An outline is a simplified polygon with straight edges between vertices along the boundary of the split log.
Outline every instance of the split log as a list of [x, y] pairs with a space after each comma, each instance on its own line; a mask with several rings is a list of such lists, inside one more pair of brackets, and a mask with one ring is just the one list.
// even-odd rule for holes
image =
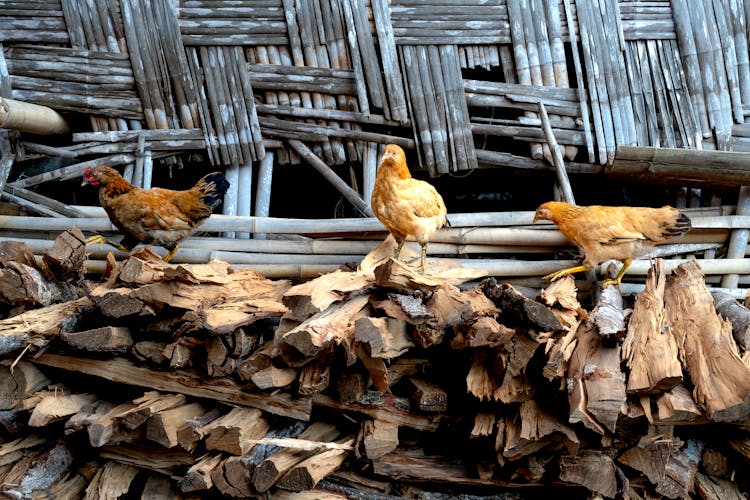
[[0, 271], [0, 297], [3, 301], [11, 304], [30, 305], [41, 305], [46, 306], [78, 298], [80, 294], [74, 286], [68, 283], [48, 279], [35, 265], [29, 265], [11, 261], [7, 263]]
[[269, 366], [269, 367], [261, 370], [253, 374], [250, 380], [260, 389], [278, 389], [286, 387], [290, 385], [297, 380], [297, 370], [294, 368], [278, 368], [274, 366]]
[[179, 406], [186, 402], [186, 397], [182, 394], [163, 394], [157, 391], [149, 391], [144, 393], [142, 397], [133, 400], [133, 407], [125, 411], [117, 417], [127, 429], [135, 429], [144, 423], [150, 418], [159, 412]]
[[90, 423], [87, 427], [89, 442], [92, 447], [101, 447], [107, 444], [116, 444], [134, 441], [136, 437], [132, 430], [126, 429], [121, 420], [121, 417], [137, 406], [133, 402], [128, 402], [116, 406], [112, 406], [100, 415], [99, 410], [103, 410], [107, 407], [97, 408], [97, 412], [86, 419], [91, 419]]
[[49, 488], [61, 479], [69, 474], [73, 459], [73, 453], [67, 446], [61, 443], [49, 449], [44, 448], [26, 455], [15, 463], [2, 480], [6, 486], [5, 495], [14, 498], [31, 498], [33, 494], [43, 494], [45, 489]]
[[146, 437], [151, 440], [167, 448], [171, 448], [178, 445], [177, 435], [178, 429], [182, 427], [187, 421], [205, 413], [204, 407], [199, 403], [189, 403], [162, 411], [149, 418], [146, 424]]
[[[272, 486], [287, 472], [314, 453], [309, 451], [296, 449], [287, 448], [273, 454], [261, 462], [255, 469], [252, 482], [258, 492], [265, 492]], [[298, 438], [313, 441], [330, 441], [337, 438], [340, 432], [335, 426], [321, 421], [318, 421], [313, 423], [300, 434]]]
[[223, 458], [221, 454], [207, 454], [201, 458], [192, 466], [188, 470], [182, 478], [177, 483], [182, 492], [191, 492], [211, 489], [213, 485], [211, 474], [214, 469], [218, 467]]
[[0, 362], [0, 410], [7, 410], [15, 407], [31, 394], [49, 385], [51, 381], [44, 373], [32, 364], [26, 361], [21, 360], [14, 364], [11, 360], [4, 360]]
[[33, 251], [25, 243], [18, 241], [7, 240], [0, 242], [0, 263], [6, 265], [10, 262], [15, 262], [36, 268], [36, 262]]
[[707, 475], [697, 472], [695, 479], [696, 492], [705, 500], [741, 500], [745, 497], [741, 491], [739, 486], [736, 482]]
[[517, 419], [505, 419], [504, 443], [496, 443], [503, 448], [496, 449], [506, 458], [513, 460], [517, 460], [525, 456], [531, 455], [546, 447], [559, 448], [565, 448], [570, 455], [575, 455], [579, 445], [579, 440], [574, 430], [559, 421], [551, 414], [540, 408], [536, 401], [530, 400], [520, 404]]
[[264, 437], [270, 429], [270, 424], [258, 409], [237, 407], [232, 409], [229, 413], [209, 423], [197, 432], [208, 434], [205, 443], [207, 450], [219, 450], [236, 455], [245, 455], [257, 444], [253, 441]]
[[[333, 351], [332, 349], [320, 355], [314, 360], [303, 367], [300, 372], [298, 387], [298, 392], [303, 395], [308, 396], [324, 391], [329, 386], [332, 362]], [[355, 336], [356, 334], [356, 325], [355, 327]]]
[[43, 254], [42, 258], [44, 265], [45, 274], [48, 279], [66, 282], [79, 282], [83, 279], [86, 256], [86, 240], [82, 232], [78, 228], [74, 227], [73, 228], [60, 234], [55, 240], [52, 247]]
[[645, 435], [637, 447], [632, 448], [621, 455], [618, 460], [622, 463], [643, 473], [656, 487], [656, 492], [670, 498], [687, 498], [692, 490], [704, 445], [696, 440], [689, 440], [685, 443], [678, 439], [667, 439], [663, 437], [656, 439]]
[[526, 327], [542, 332], [553, 331], [562, 329], [562, 325], [548, 307], [543, 304], [527, 298], [509, 284], [498, 284], [494, 278], [489, 278], [480, 285], [485, 293], [497, 306], [502, 312], [500, 319], [502, 323], [511, 327], [518, 326]]
[[344, 302], [334, 304], [322, 312], [314, 315], [297, 326], [286, 332], [277, 332], [277, 338], [276, 343], [284, 360], [292, 366], [298, 366], [304, 364], [334, 343], [351, 345], [354, 337], [354, 325], [358, 315], [367, 305], [369, 299], [368, 295], [358, 295]]
[[41, 347], [62, 331], [69, 331], [74, 330], [81, 316], [95, 304], [89, 298], [84, 297], [72, 301], [55, 304], [38, 309], [31, 310], [12, 317], [0, 320], [0, 354], [12, 352], [21, 348], [30, 343], [36, 346]]
[[187, 421], [178, 429], [177, 434], [178, 444], [186, 451], [191, 452], [196, 448], [198, 444], [206, 435], [201, 431], [211, 422], [223, 415], [221, 409], [217, 407], [207, 412], [203, 415]]
[[87, 488], [84, 500], [94, 500], [104, 498], [117, 498], [125, 494], [129, 491], [131, 484], [139, 470], [135, 467], [115, 462], [107, 462], [98, 471]]
[[602, 292], [598, 303], [590, 315], [591, 320], [594, 322], [600, 335], [606, 338], [611, 338], [622, 339], [625, 335], [625, 313], [623, 309], [622, 297], [618, 288], [614, 286], [607, 286]]
[[732, 334], [732, 326], [730, 322], [721, 318], [716, 312], [713, 299], [705, 284], [699, 265], [692, 260], [677, 267], [667, 281], [665, 296], [665, 318], [680, 350], [680, 360], [694, 386], [694, 400], [699, 405], [705, 405], [711, 419], [718, 421], [730, 421], [742, 419], [750, 414], [750, 369], [742, 361]]
[[336, 390], [340, 404], [347, 404], [356, 402], [363, 396], [369, 385], [368, 376], [358, 371], [347, 371], [339, 376], [336, 381]]
[[602, 345], [604, 340], [598, 333], [597, 328], [590, 317], [580, 325], [576, 334], [577, 344], [569, 362], [567, 387], [570, 411], [569, 423], [582, 422], [586, 427], [605, 435], [605, 428], [614, 433], [621, 407], [626, 399], [625, 377], [620, 368], [620, 346], [606, 347]]
[[222, 336], [212, 336], [204, 344], [206, 352], [206, 373], [212, 377], [224, 377], [233, 373], [236, 368], [237, 360], [229, 355], [229, 350]]
[[494, 400], [500, 385], [500, 378], [503, 374], [504, 368], [502, 361], [497, 352], [483, 349], [476, 349], [473, 353], [473, 359], [472, 364], [467, 374], [466, 379], [467, 391], [476, 397], [481, 401], [488, 400]]
[[526, 401], [534, 397], [534, 388], [528, 380], [526, 369], [540, 344], [537, 339], [524, 332], [517, 331], [505, 345], [507, 353], [505, 364], [505, 371], [502, 383], [494, 394], [495, 399], [505, 403]]
[[133, 338], [129, 328], [125, 327], [117, 327], [107, 326], [90, 330], [75, 332], [61, 332], [60, 337], [65, 343], [74, 348], [84, 350], [91, 352], [104, 352], [116, 354], [122, 354], [127, 352], [133, 345]]
[[492, 435], [496, 427], [497, 417], [494, 413], [483, 412], [475, 414], [474, 425], [470, 434], [470, 438], [488, 437]]
[[[293, 491], [300, 491], [309, 490], [315, 487], [319, 481], [339, 468], [351, 451], [344, 449], [329, 449], [305, 459], [290, 470], [278, 481], [277, 485], [281, 488]], [[354, 442], [354, 437], [348, 437], [337, 440], [336, 443], [345, 446], [352, 446]]]
[[417, 430], [433, 432], [438, 428], [442, 415], [423, 415], [409, 412], [409, 401], [392, 395], [387, 395], [377, 391], [368, 391], [355, 402], [347, 403], [341, 403], [324, 394], [317, 394], [313, 396], [314, 405], [345, 411], [354, 411], [378, 420], [400, 426], [405, 426]]
[[560, 459], [560, 480], [584, 486], [591, 491], [598, 493], [607, 498], [614, 498], [618, 492], [617, 479], [617, 468], [612, 459], [603, 453], [591, 450], [578, 452], [575, 456], [565, 456]]
[[750, 350], [750, 310], [739, 302], [731, 295], [722, 291], [712, 290], [711, 294], [713, 298], [717, 312], [723, 317], [730, 320], [732, 324], [732, 333], [734, 338], [744, 351]]
[[109, 401], [98, 399], [84, 406], [75, 414], [68, 419], [65, 424], [65, 433], [68, 434], [86, 429], [95, 421], [115, 407], [115, 404]]
[[443, 412], [447, 410], [448, 403], [447, 398], [447, 393], [439, 387], [425, 380], [414, 377], [409, 378], [415, 389], [411, 397], [419, 410], [425, 412]]
[[321, 313], [336, 302], [347, 299], [356, 295], [361, 295], [374, 285], [372, 278], [362, 273], [339, 271], [334, 271], [290, 288], [284, 293], [282, 301], [289, 311], [285, 316], [301, 322], [314, 315]]
[[106, 459], [167, 475], [175, 475], [180, 474], [195, 463], [195, 457], [189, 453], [176, 447], [171, 449], [166, 449], [158, 445], [147, 445], [142, 442], [137, 444], [119, 445], [105, 445], [100, 450], [100, 457]]
[[680, 384], [667, 391], [660, 395], [656, 401], [658, 418], [660, 422], [676, 424], [691, 422], [701, 417], [701, 411], [695, 403], [689, 391], [684, 385]]
[[229, 379], [208, 379], [191, 372], [183, 371], [179, 373], [161, 371], [139, 366], [123, 358], [104, 360], [87, 359], [48, 353], [46, 353], [34, 359], [34, 363], [97, 376], [114, 382], [145, 387], [161, 391], [179, 393], [228, 403], [254, 407], [273, 414], [304, 420], [308, 420], [312, 405], [310, 399], [294, 398], [287, 394], [259, 394], [242, 391], [237, 383]]
[[627, 385], [627, 392], [633, 394], [653, 394], [668, 391], [682, 382], [682, 371], [678, 358], [678, 349], [674, 336], [670, 334], [664, 316], [664, 297], [666, 282], [662, 259], [657, 259], [648, 273], [645, 290], [637, 295], [635, 305], [629, 321], [627, 335], [622, 345], [622, 356], [630, 370]]
[[96, 396], [92, 394], [62, 394], [58, 395], [52, 394], [44, 397], [35, 406], [29, 418], [28, 425], [34, 427], [46, 426], [50, 423], [75, 414], [79, 412], [84, 406], [91, 403], [96, 400]]
[[373, 460], [383, 456], [391, 452], [396, 449], [399, 443], [398, 432], [398, 426], [394, 424], [382, 421], [377, 419], [365, 420], [363, 424], [363, 441], [367, 458]]
[[369, 354], [373, 357], [388, 359], [396, 358], [404, 354], [410, 348], [415, 346], [407, 334], [406, 321], [393, 318], [384, 318], [362, 317], [355, 322], [355, 326], [354, 337], [355, 341], [369, 346]]

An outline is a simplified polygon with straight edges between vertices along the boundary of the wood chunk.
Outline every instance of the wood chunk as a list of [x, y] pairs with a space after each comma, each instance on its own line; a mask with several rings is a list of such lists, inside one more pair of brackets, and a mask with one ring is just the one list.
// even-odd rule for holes
[[167, 499], [180, 500], [184, 498], [176, 489], [173, 481], [168, 477], [154, 473], [150, 473], [141, 493], [140, 500]]
[[372, 383], [378, 391], [385, 392], [390, 392], [390, 388], [388, 384], [388, 371], [385, 360], [381, 358], [370, 357], [369, 348], [366, 344], [355, 344], [355, 354], [362, 364], [367, 370], [370, 375]]
[[398, 432], [398, 426], [391, 423], [381, 421], [376, 419], [372, 420], [368, 419], [363, 422], [363, 440], [366, 457], [371, 460], [381, 457], [391, 452], [396, 449], [399, 443]]
[[732, 324], [732, 333], [735, 340], [744, 351], [750, 350], [750, 310], [742, 304], [737, 301], [733, 296], [725, 292], [718, 290], [711, 290], [711, 294], [713, 298], [716, 310], [722, 317], [730, 320]]
[[159, 365], [165, 364], [168, 360], [164, 353], [167, 345], [165, 342], [149, 341], [141, 341], [135, 343], [132, 348], [131, 352], [139, 361], [148, 361], [154, 364]]
[[602, 345], [603, 340], [592, 321], [589, 319], [580, 325], [577, 334], [577, 345], [570, 360], [567, 385], [568, 389], [570, 413], [569, 423], [581, 422], [594, 431], [604, 434], [604, 429], [614, 432], [621, 407], [626, 400], [625, 377], [620, 368], [620, 346], [606, 347]]
[[298, 389], [298, 393], [309, 396], [323, 391], [329, 387], [333, 353], [332, 349], [320, 355], [314, 360], [303, 367], [300, 371]]
[[481, 401], [494, 399], [501, 383], [500, 378], [503, 374], [503, 363], [496, 352], [482, 349], [478, 349], [473, 352], [473, 361], [466, 378], [467, 391], [475, 396]]
[[51, 382], [43, 372], [30, 362], [22, 360], [15, 363], [11, 360], [2, 360], [0, 363], [0, 410], [8, 410], [15, 407], [31, 394], [49, 385]]
[[100, 450], [100, 458], [109, 459], [124, 464], [146, 469], [163, 474], [173, 476], [181, 474], [195, 463], [195, 457], [189, 453], [179, 448], [167, 449], [158, 445], [148, 445], [141, 442], [135, 444], [121, 445], [105, 445]]
[[424, 297], [424, 293], [418, 290], [409, 295], [390, 292], [386, 295], [387, 299], [383, 300], [370, 299], [374, 309], [383, 311], [387, 317], [405, 321], [412, 324], [418, 324], [430, 318], [431, 314], [426, 307], [423, 301]]
[[272, 365], [275, 352], [275, 344], [272, 340], [267, 342], [248, 357], [239, 362], [236, 369], [238, 375], [245, 381], [251, 381], [253, 375], [259, 371], [268, 368]]
[[589, 316], [589, 317], [595, 324], [600, 335], [606, 338], [613, 338], [622, 339], [625, 335], [625, 312], [623, 308], [622, 296], [618, 287], [611, 285], [601, 291], [601, 296], [596, 306]]
[[214, 469], [218, 467], [223, 458], [222, 454], [206, 454], [201, 458], [192, 466], [188, 470], [182, 478], [177, 483], [182, 492], [190, 492], [210, 489], [214, 485], [210, 475]]
[[68, 419], [65, 424], [65, 434], [69, 434], [80, 431], [86, 428], [98, 419], [115, 407], [114, 403], [104, 400], [94, 400], [93, 402], [84, 406], [75, 414]]
[[354, 338], [356, 342], [367, 344], [369, 347], [370, 356], [378, 358], [391, 359], [402, 355], [415, 345], [407, 333], [406, 322], [400, 319], [386, 318], [360, 317], [355, 323]]
[[115, 444], [123, 442], [128, 442], [133, 440], [133, 434], [131, 430], [126, 430], [119, 418], [137, 406], [134, 403], [128, 402], [110, 408], [108, 411], [100, 415], [88, 425], [87, 429], [90, 443], [92, 447], [100, 447], [108, 443]]
[[424, 322], [432, 329], [441, 331], [477, 317], [478, 315], [473, 309], [471, 301], [467, 300], [467, 293], [463, 292], [456, 287], [451, 285], [441, 285], [435, 289], [426, 302], [426, 307], [429, 312], [431, 317]]
[[297, 369], [293, 368], [278, 368], [274, 366], [270, 366], [253, 374], [250, 380], [260, 389], [274, 389], [287, 387], [297, 380]]
[[740, 489], [736, 482], [704, 474], [697, 472], [695, 479], [695, 484], [697, 492], [703, 500], [744, 500], [745, 496]]
[[0, 262], [2, 265], [6, 265], [11, 261], [33, 267], [36, 267], [36, 261], [33, 253], [26, 243], [19, 241], [8, 240], [0, 242]]
[[516, 333], [505, 345], [508, 355], [505, 363], [506, 367], [502, 383], [495, 391], [494, 398], [506, 403], [515, 402], [521, 402], [530, 399], [534, 394], [534, 389], [528, 381], [525, 371], [540, 344], [538, 340], [521, 331]]
[[221, 336], [212, 336], [205, 342], [206, 356], [206, 373], [212, 377], [223, 377], [232, 374], [235, 370], [237, 362], [235, 358], [230, 357], [228, 348]]
[[634, 309], [629, 321], [627, 335], [622, 345], [622, 355], [630, 370], [627, 385], [627, 392], [633, 394], [652, 394], [664, 392], [682, 383], [682, 370], [678, 357], [678, 349], [674, 336], [669, 334], [664, 315], [664, 297], [666, 282], [662, 259], [657, 259], [649, 270], [645, 290], [637, 295]]
[[412, 394], [411, 398], [418, 407], [420, 411], [431, 412], [443, 412], [447, 410], [447, 393], [439, 387], [423, 379], [413, 377], [409, 379], [416, 389]]
[[560, 480], [581, 485], [608, 498], [614, 498], [618, 491], [616, 466], [611, 458], [603, 453], [591, 450], [580, 452], [574, 456], [563, 456], [560, 460]]
[[29, 418], [28, 425], [34, 427], [38, 427], [45, 426], [52, 422], [77, 413], [86, 405], [91, 403], [96, 400], [96, 396], [92, 394], [70, 394], [62, 395], [50, 395], [43, 398], [40, 402], [36, 404]]
[[345, 372], [338, 377], [336, 383], [336, 388], [339, 400], [343, 405], [357, 401], [366, 391], [368, 384], [367, 376], [360, 372], [355, 371], [353, 372]]
[[164, 357], [169, 360], [169, 366], [173, 369], [184, 368], [192, 365], [192, 359], [197, 347], [203, 344], [203, 341], [190, 337], [181, 337], [176, 341], [166, 345], [163, 352]]
[[148, 391], [143, 394], [143, 396], [132, 401], [135, 406], [123, 412], [118, 418], [127, 429], [135, 429], [141, 425], [154, 415], [162, 411], [176, 407], [185, 403], [186, 397], [182, 394], [163, 394], [157, 391]]
[[84, 273], [84, 266], [86, 258], [86, 239], [82, 232], [75, 226], [69, 230], [65, 231], [59, 235], [55, 240], [52, 247], [43, 254], [42, 259], [44, 263], [44, 272], [48, 279], [66, 282], [77, 282], [83, 279]]
[[0, 270], [0, 300], [12, 304], [48, 306], [52, 304], [74, 300], [80, 296], [76, 287], [66, 282], [50, 280], [34, 265], [28, 265], [12, 261], [7, 263]]
[[126, 494], [129, 490], [131, 484], [139, 470], [138, 468], [116, 462], [108, 461], [100, 468], [87, 488], [84, 500], [97, 500], [107, 498], [118, 498]]
[[538, 298], [542, 303], [550, 307], [558, 306], [563, 309], [577, 312], [582, 309], [577, 297], [577, 290], [574, 278], [569, 275], [557, 280], [553, 281], [544, 289], [540, 291]]
[[517, 331], [507, 327], [497, 322], [496, 318], [489, 316], [481, 316], [468, 324], [468, 329], [463, 329], [466, 327], [456, 328], [456, 334], [451, 341], [451, 348], [458, 350], [469, 348], [487, 347], [495, 349], [502, 349], [511, 339]]
[[457, 462], [453, 457], [436, 455], [425, 455], [424, 450], [403, 450], [399, 449], [373, 461], [373, 471], [378, 477], [407, 482], [415, 481], [432, 484], [441, 483], [453, 486], [458, 485], [488, 486], [490, 487], [507, 486], [508, 483], [501, 481], [479, 479], [474, 472], [467, 470], [466, 465]]
[[541, 409], [533, 399], [520, 404], [518, 419], [511, 420], [505, 419], [504, 427], [505, 441], [502, 453], [505, 458], [516, 460], [534, 453], [548, 446], [556, 448], [561, 447], [565, 448], [570, 455], [574, 455], [578, 449], [579, 440], [574, 430], [560, 422], [551, 414]]
[[404, 377], [412, 375], [424, 373], [426, 370], [429, 363], [428, 359], [412, 358], [405, 358], [401, 357], [388, 367], [388, 377], [387, 382], [388, 386], [392, 386]]
[[34, 494], [42, 494], [47, 489], [68, 475], [73, 461], [73, 453], [63, 444], [58, 444], [51, 448], [43, 448], [25, 456], [14, 464], [3, 480], [5, 496], [12, 498], [30, 498]]
[[727, 455], [723, 452], [711, 447], [705, 447], [701, 456], [701, 469], [705, 471], [708, 475], [717, 477], [718, 478], [731, 478], [733, 471], [730, 467]]
[[12, 464], [22, 457], [25, 452], [49, 442], [47, 438], [41, 435], [33, 434], [29, 434], [22, 437], [7, 441], [0, 445], [0, 465], [7, 465]]
[[180, 393], [200, 398], [211, 399], [227, 403], [255, 407], [273, 414], [304, 420], [308, 420], [312, 405], [309, 398], [294, 398], [288, 394], [259, 394], [243, 391], [237, 383], [230, 379], [209, 379], [184, 370], [179, 373], [157, 370], [137, 365], [123, 358], [116, 358], [109, 360], [96, 360], [46, 353], [33, 360], [35, 364], [57, 367], [62, 369], [101, 377], [113, 382], [144, 387], [166, 392]]
[[577, 345], [577, 327], [555, 339], [549, 339], [545, 347], [548, 358], [542, 373], [547, 380], [553, 380], [557, 378], [564, 378], [568, 370], [568, 363]]
[[658, 417], [660, 422], [676, 423], [685, 423], [693, 421], [701, 417], [701, 412], [693, 400], [691, 394], [684, 385], [681, 384], [660, 395], [656, 401], [658, 412]]
[[496, 425], [497, 417], [494, 413], [484, 412], [480, 412], [475, 415], [474, 425], [470, 434], [470, 438], [487, 437], [492, 436]]
[[178, 445], [177, 436], [177, 431], [187, 421], [205, 413], [204, 407], [199, 403], [189, 403], [166, 410], [160, 412], [151, 417], [146, 423], [146, 437], [151, 440], [167, 448], [171, 448]]
[[285, 316], [301, 322], [314, 315], [322, 313], [335, 303], [343, 300], [347, 301], [349, 297], [365, 294], [373, 285], [373, 279], [362, 273], [348, 272], [338, 270], [323, 275], [290, 288], [284, 293], [282, 301], [289, 311]]
[[263, 417], [262, 412], [256, 409], [238, 407], [232, 409], [229, 413], [207, 424], [200, 432], [207, 433], [206, 448], [210, 450], [219, 450], [236, 455], [245, 455], [256, 444], [252, 441], [262, 438], [270, 430], [270, 423]]
[[[253, 484], [258, 492], [265, 492], [272, 486], [287, 472], [314, 453], [309, 451], [296, 449], [287, 448], [273, 454], [261, 462], [256, 468], [253, 474]], [[340, 433], [336, 427], [330, 424], [320, 421], [316, 421], [309, 425], [299, 436], [299, 438], [311, 441], [330, 441], [336, 439]]]
[[521, 326], [544, 332], [562, 329], [562, 325], [549, 308], [543, 304], [527, 298], [512, 286], [508, 284], [499, 285], [493, 277], [483, 281], [480, 286], [484, 292], [497, 306], [501, 311], [502, 322], [510, 327]]
[[6, 354], [23, 348], [26, 344], [31, 343], [38, 347], [45, 345], [51, 339], [64, 330], [68, 331], [74, 329], [82, 313], [90, 309], [94, 304], [89, 298], [84, 297], [75, 300], [47, 306], [42, 308], [30, 310], [12, 317], [0, 320], [0, 354]]
[[717, 421], [733, 421], [747, 417], [750, 413], [750, 369], [742, 361], [732, 334], [732, 324], [716, 314], [713, 299], [705, 284], [698, 262], [691, 260], [677, 267], [668, 279], [665, 295], [665, 318], [680, 350], [680, 360], [694, 387], [694, 400], [700, 406], [705, 404], [710, 418]]
[[178, 444], [185, 450], [190, 452], [194, 450], [199, 442], [206, 436], [203, 431], [209, 423], [219, 418], [222, 414], [221, 409], [217, 407], [209, 411], [201, 416], [187, 421], [178, 429], [177, 434]]
[[[337, 470], [351, 452], [345, 449], [329, 449], [305, 459], [290, 470], [277, 482], [277, 485], [282, 488], [293, 491], [300, 491], [309, 490], [315, 487], [321, 479]], [[355, 442], [354, 438], [350, 436], [336, 441], [336, 443], [345, 446], [351, 446]]]
[[125, 327], [118, 327], [106, 326], [90, 330], [75, 332], [61, 332], [60, 337], [65, 343], [74, 348], [84, 350], [91, 352], [105, 352], [119, 354], [126, 353], [133, 345], [133, 338], [129, 328]]
[[415, 342], [420, 348], [425, 349], [432, 346], [441, 344], [445, 337], [445, 329], [441, 328], [435, 328], [426, 323], [416, 324], [412, 333], [412, 337]]
[[367, 295], [359, 295], [341, 303], [334, 304], [322, 312], [314, 315], [296, 327], [277, 338], [277, 345], [284, 360], [291, 366], [300, 366], [319, 354], [333, 344], [346, 344], [351, 345], [354, 337], [354, 324], [358, 315], [366, 306], [369, 300]]
[[656, 437], [644, 436], [636, 447], [631, 448], [621, 455], [618, 460], [624, 464], [643, 473], [656, 487], [656, 492], [671, 498], [687, 498], [692, 488], [704, 445], [700, 441], [690, 440], [684, 443], [680, 440], [675, 438], [670, 439], [657, 435]]

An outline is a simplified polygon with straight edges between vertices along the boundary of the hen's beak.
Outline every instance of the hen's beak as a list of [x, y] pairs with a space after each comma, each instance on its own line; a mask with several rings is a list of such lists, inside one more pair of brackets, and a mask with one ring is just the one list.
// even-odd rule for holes
[[533, 223], [535, 223], [540, 220], [538, 212], [537, 214], [536, 212], [533, 219]]

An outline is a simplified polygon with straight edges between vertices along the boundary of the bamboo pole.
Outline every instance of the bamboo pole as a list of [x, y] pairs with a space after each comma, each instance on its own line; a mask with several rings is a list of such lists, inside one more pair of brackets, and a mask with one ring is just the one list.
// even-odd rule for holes
[[543, 103], [539, 102], [539, 107], [542, 126], [548, 145], [553, 157], [558, 184], [563, 194], [564, 201], [571, 204], [576, 205], [575, 200], [567, 173], [565, 166], [563, 157], [551, 127], [546, 109]]
[[[274, 155], [273, 151], [266, 151], [266, 155], [260, 162], [258, 171], [257, 188], [255, 207], [255, 217], [268, 217], [270, 211], [271, 193], [273, 173]], [[266, 238], [265, 233], [256, 232], [252, 238], [262, 240]]]
[[33, 134], [45, 135], [60, 134], [69, 132], [69, 126], [66, 120], [58, 113], [54, 110], [48, 107], [26, 102], [0, 97], [0, 128], [10, 129]]
[[[735, 229], [731, 235], [729, 246], [727, 252], [727, 258], [740, 258], [745, 256], [750, 235], [750, 229]], [[742, 186], [740, 189], [736, 213], [741, 216], [750, 214], [750, 186]], [[738, 274], [734, 273], [725, 275], [722, 279], [721, 284], [722, 287], [731, 288], [737, 287], [739, 278]]]

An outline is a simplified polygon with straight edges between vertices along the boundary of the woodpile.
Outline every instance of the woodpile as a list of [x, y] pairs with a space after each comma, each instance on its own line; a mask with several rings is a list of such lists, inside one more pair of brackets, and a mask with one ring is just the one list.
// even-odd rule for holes
[[367, 255], [355, 270], [341, 269], [295, 285], [213, 259], [205, 264], [166, 264], [149, 249], [137, 249], [120, 262], [111, 255], [104, 273], [96, 283], [84, 276], [84, 236], [76, 228], [62, 234], [38, 263], [23, 242], [0, 242], [0, 294], [4, 319], [0, 323], [0, 491], [9, 498], [197, 498], [216, 497], [331, 498], [462, 497], [524, 498], [558, 494], [579, 498], [741, 498], [748, 487], [747, 464], [750, 459], [750, 365], [746, 351], [750, 311], [731, 296], [707, 289], [699, 264], [690, 260], [666, 274], [661, 259], [652, 264], [644, 290], [631, 301], [612, 286], [603, 290], [596, 306], [588, 312], [579, 302], [574, 281], [569, 276], [540, 290], [521, 289], [447, 260], [429, 259], [426, 274], [415, 271], [416, 253], [406, 248], [400, 262], [391, 258], [394, 242], [390, 238]]

